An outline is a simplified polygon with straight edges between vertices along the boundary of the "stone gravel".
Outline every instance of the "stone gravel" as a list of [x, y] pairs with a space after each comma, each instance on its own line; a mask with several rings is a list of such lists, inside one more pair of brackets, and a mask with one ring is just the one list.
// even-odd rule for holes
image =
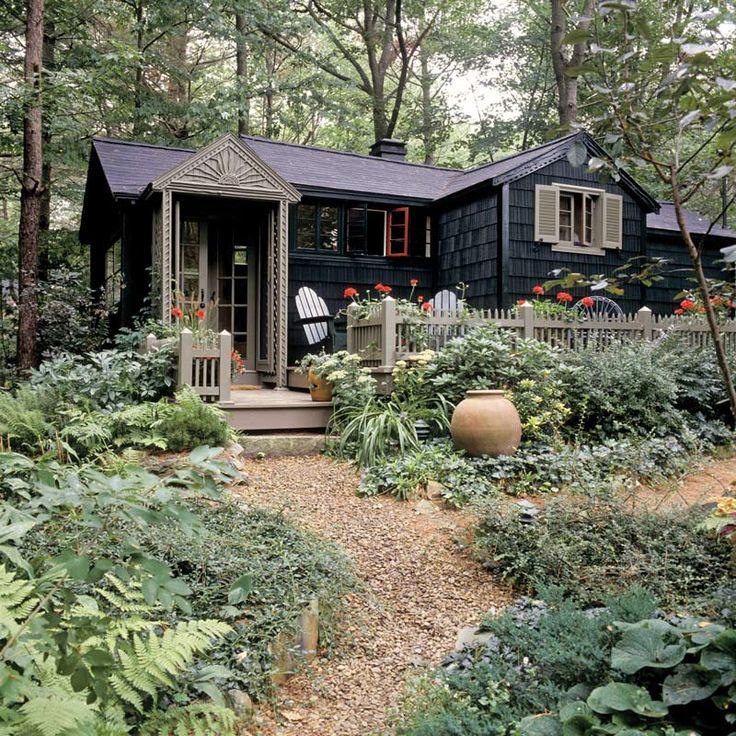
[[321, 456], [246, 461], [245, 465], [251, 484], [234, 489], [247, 503], [282, 511], [298, 525], [341, 545], [353, 558], [364, 589], [349, 596], [340, 638], [330, 658], [319, 656], [307, 672], [295, 675], [279, 690], [275, 707], [261, 710], [249, 732], [273, 736], [351, 736], [388, 733], [387, 716], [398, 704], [406, 678], [438, 663], [453, 648], [458, 631], [464, 626], [476, 624], [490, 608], [501, 608], [509, 599], [508, 593], [496, 585], [486, 571], [462, 553], [452, 539], [462, 533], [466, 520], [458, 512], [440, 509], [433, 513], [417, 513], [414, 502], [400, 502], [385, 497], [362, 499], [354, 495], [359, 478], [351, 466]]

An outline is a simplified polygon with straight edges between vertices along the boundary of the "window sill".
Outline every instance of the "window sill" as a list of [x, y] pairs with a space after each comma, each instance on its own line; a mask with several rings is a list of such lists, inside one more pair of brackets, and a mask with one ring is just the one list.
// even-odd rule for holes
[[552, 251], [557, 252], [570, 253], [582, 255], [605, 256], [607, 252], [603, 249], [595, 246], [576, 245], [571, 243], [558, 243], [556, 244], [552, 244], [551, 249]]

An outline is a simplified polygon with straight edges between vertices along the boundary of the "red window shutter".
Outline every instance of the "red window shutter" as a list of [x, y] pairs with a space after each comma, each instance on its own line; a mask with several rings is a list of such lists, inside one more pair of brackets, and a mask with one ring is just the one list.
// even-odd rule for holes
[[399, 207], [388, 212], [387, 223], [387, 255], [391, 257], [404, 257], [409, 255], [409, 207]]

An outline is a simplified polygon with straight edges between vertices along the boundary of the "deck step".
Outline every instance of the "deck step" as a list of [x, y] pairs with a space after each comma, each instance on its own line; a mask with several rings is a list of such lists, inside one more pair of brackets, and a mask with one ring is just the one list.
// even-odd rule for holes
[[232, 392], [232, 402], [220, 402], [220, 408], [226, 412], [229, 424], [234, 428], [246, 432], [323, 430], [327, 425], [333, 410], [332, 402], [313, 402], [308, 393], [295, 391], [279, 391], [263, 389]]
[[243, 457], [259, 457], [315, 455], [321, 453], [325, 447], [325, 438], [323, 433], [281, 433], [277, 434], [251, 434], [240, 438], [239, 443], [243, 448]]

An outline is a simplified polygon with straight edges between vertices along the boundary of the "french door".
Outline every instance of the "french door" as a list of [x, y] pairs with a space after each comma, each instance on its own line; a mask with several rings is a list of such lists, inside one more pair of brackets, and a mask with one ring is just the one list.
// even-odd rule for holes
[[256, 341], [258, 296], [257, 283], [260, 224], [255, 222], [252, 227], [233, 218], [183, 218], [180, 223], [179, 288], [186, 304], [196, 309], [200, 304], [204, 304], [208, 312], [214, 311], [216, 316], [208, 323], [209, 328], [231, 332], [233, 342], [233, 349], [239, 353], [245, 365], [246, 375], [238, 377], [247, 383], [257, 381], [256, 366]]

